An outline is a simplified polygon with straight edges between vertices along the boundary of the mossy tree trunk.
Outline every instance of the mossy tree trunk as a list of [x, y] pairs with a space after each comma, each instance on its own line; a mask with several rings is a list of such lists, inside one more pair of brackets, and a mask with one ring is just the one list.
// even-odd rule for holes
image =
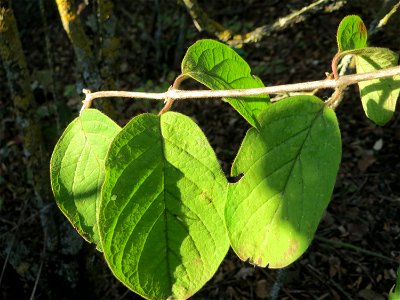
[[[74, 49], [77, 62], [82, 74], [84, 87], [94, 91], [116, 89], [115, 80], [117, 76], [117, 63], [118, 51], [120, 42], [116, 35], [117, 20], [113, 12], [113, 2], [110, 0], [97, 0], [98, 34], [100, 41], [99, 49], [95, 49], [92, 41], [86, 34], [76, 6], [74, 0], [56, 0], [58, 9], [64, 29], [67, 34]], [[106, 114], [112, 117], [116, 117], [116, 112], [115, 105], [108, 101], [105, 101], [102, 108]]]
[[31, 81], [24, 53], [23, 52], [15, 18], [11, 7], [9, 6], [8, 1], [0, 0], [0, 54], [7, 77], [11, 92], [11, 96], [17, 118], [17, 124], [24, 137], [24, 142], [25, 154], [28, 159], [28, 167], [32, 170], [35, 166], [40, 165], [43, 156], [41, 152], [43, 151], [42, 139], [40, 127], [35, 117], [36, 107], [36, 103], [30, 85]]
[[[120, 41], [116, 34], [118, 21], [113, 12], [114, 6], [112, 0], [97, 0], [97, 10], [98, 26], [100, 41], [99, 56], [99, 63], [100, 75], [102, 79], [101, 90], [114, 90], [118, 87], [116, 85], [116, 80], [118, 76], [118, 64], [117, 64], [120, 42]], [[104, 111], [111, 117], [116, 117], [117, 115], [114, 103], [106, 100], [103, 104]]]
[[74, 49], [77, 63], [81, 71], [84, 83], [88, 89], [99, 90], [101, 86], [101, 79], [96, 59], [91, 46], [92, 42], [86, 34], [73, 0], [56, 0], [58, 9], [64, 29]]
[[100, 52], [100, 60], [99, 62], [101, 78], [103, 79], [102, 85], [102, 89], [106, 89], [110, 90], [116, 88], [117, 68], [118, 49], [120, 45], [120, 41], [116, 34], [118, 21], [113, 12], [113, 2], [110, 0], [97, 0], [98, 22], [99, 20]]
[[27, 165], [26, 179], [21, 179], [22, 181], [32, 185], [35, 192], [31, 199], [36, 207], [41, 211], [41, 220], [45, 236], [48, 237], [46, 245], [49, 250], [55, 245], [54, 227], [52, 223], [51, 213], [44, 209], [45, 203], [49, 201], [51, 192], [49, 182], [49, 172], [47, 167], [49, 159], [49, 155], [43, 142], [41, 127], [36, 112], [37, 105], [31, 89], [31, 80], [25, 56], [22, 47], [16, 22], [12, 8], [7, 0], [0, 0], [0, 55], [7, 77], [11, 93], [11, 98], [15, 113], [17, 126], [23, 137], [24, 152], [20, 162]]

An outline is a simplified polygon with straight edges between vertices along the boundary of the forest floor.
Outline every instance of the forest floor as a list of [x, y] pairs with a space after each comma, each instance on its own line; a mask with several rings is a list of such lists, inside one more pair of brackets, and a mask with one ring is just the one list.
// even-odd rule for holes
[[[395, 273], [400, 260], [400, 114], [396, 113], [391, 121], [383, 127], [376, 126], [365, 117], [356, 87], [349, 87], [341, 104], [336, 110], [341, 130], [343, 148], [342, 161], [332, 199], [310, 247], [300, 259], [285, 269], [277, 270], [259, 268], [240, 261], [231, 250], [215, 275], [192, 299], [269, 299], [278, 290], [278, 299], [345, 299], [384, 300], [395, 281]], [[23, 138], [17, 133], [5, 72], [1, 68], [0, 73], [0, 269], [0, 299], [140, 299], [115, 279], [94, 246], [84, 243], [51, 201], [47, 206], [57, 227], [54, 238], [52, 230], [43, 231], [47, 216], [29, 200], [37, 196], [24, 178], [34, 175], [35, 170], [27, 170], [22, 149]], [[176, 47], [181, 22], [186, 22], [184, 49], [200, 38], [213, 38], [205, 33], [198, 33], [185, 10], [173, 1], [155, 1], [162, 6], [154, 10], [152, 2], [142, 0], [135, 4], [119, 4], [115, 10], [120, 22], [121, 54], [119, 86], [123, 90], [165, 91], [179, 73], [179, 65], [184, 53]], [[347, 5], [333, 12], [321, 12], [255, 44], [247, 45], [238, 51], [267, 85], [274, 85], [324, 79], [336, 50], [335, 32], [340, 21], [347, 14], [359, 14], [368, 26], [373, 22], [379, 7], [371, 4], [364, 8], [361, 1], [348, 1]], [[14, 7], [33, 80], [32, 87], [40, 105], [37, 113], [42, 115], [50, 152], [67, 122], [77, 115], [82, 99], [76, 88], [77, 81], [73, 51], [59, 21], [55, 6], [50, 5], [46, 17], [50, 26], [47, 34], [51, 40], [53, 69], [49, 69], [43, 38], [45, 33], [40, 16], [28, 18], [36, 8], [34, 4], [19, 0]], [[229, 169], [249, 125], [227, 104], [220, 101], [193, 101], [176, 102], [172, 109], [192, 117], [204, 131], [215, 151], [225, 173], [229, 175]], [[214, 19], [239, 32], [270, 23], [312, 1], [242, 1], [236, 0], [234, 5], [226, 1], [200, 1]], [[400, 19], [398, 15], [369, 41], [370, 45], [390, 48], [398, 53], [400, 49]], [[117, 100], [121, 116], [118, 122], [121, 126], [136, 114], [144, 112], [157, 112], [161, 106], [156, 102]], [[64, 102], [66, 107], [58, 116], [59, 127], [49, 107], [56, 101]], [[329, 98], [329, 92], [323, 90], [317, 94], [324, 99]], [[89, 10], [86, 23], [89, 29], [93, 26]], [[183, 88], [199, 87], [191, 82], [184, 82]], [[53, 242], [54, 247], [46, 247]]]

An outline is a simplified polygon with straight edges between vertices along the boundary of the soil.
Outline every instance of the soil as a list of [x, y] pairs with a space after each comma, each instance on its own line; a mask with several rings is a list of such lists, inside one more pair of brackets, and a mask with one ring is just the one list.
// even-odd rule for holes
[[[332, 199], [311, 245], [301, 258], [286, 268], [279, 270], [255, 267], [239, 260], [231, 250], [214, 276], [192, 299], [350, 299], [374, 300], [387, 299], [388, 293], [395, 282], [397, 268], [400, 261], [400, 151], [400, 117], [398, 112], [384, 128], [375, 125], [365, 117], [356, 86], [346, 90], [344, 99], [336, 111], [341, 129], [343, 149], [341, 165]], [[36, 171], [27, 169], [22, 137], [16, 129], [17, 120], [14, 114], [5, 72], [0, 68], [0, 159], [0, 299], [141, 299], [112, 276], [100, 252], [80, 238], [58, 209], [53, 199], [42, 198], [45, 204], [39, 208], [37, 198], [30, 182]], [[212, 37], [206, 33], [197, 31], [186, 11], [177, 1], [139, 1], [118, 3], [115, 12], [119, 20], [121, 41], [118, 84], [121, 90], [165, 91], [179, 73], [179, 64], [185, 49], [198, 39]], [[82, 97], [80, 91], [81, 85], [73, 50], [62, 28], [55, 3], [44, 0], [46, 6], [45, 17], [49, 26], [46, 32], [36, 3], [25, 0], [12, 1], [32, 79], [32, 88], [39, 106], [37, 113], [41, 116], [48, 155], [68, 122], [77, 115]], [[368, 26], [375, 22], [383, 1], [361, 1], [351, 1], [333, 12], [320, 11], [254, 44], [245, 45], [239, 52], [267, 85], [273, 85], [323, 79], [330, 70], [330, 61], [337, 50], [335, 35], [340, 19], [349, 14], [359, 14]], [[204, 131], [215, 151], [224, 171], [228, 175], [232, 162], [249, 125], [227, 104], [218, 100], [212, 101], [194, 100], [175, 103], [172, 109], [192, 117]], [[245, 32], [258, 26], [268, 24], [312, 2], [293, 0], [288, 1], [225, 0], [221, 1], [198, 1], [211, 17], [238, 32]], [[371, 45], [389, 48], [399, 53], [400, 37], [399, 30], [400, 20], [398, 11], [385, 27], [368, 40]], [[161, 104], [150, 101], [135, 101], [117, 100], [120, 117], [117, 121], [121, 126], [138, 113], [159, 111]], [[82, 14], [88, 32], [95, 40], [93, 12], [90, 4]], [[178, 39], [182, 22], [186, 22], [183, 47], [179, 47]], [[182, 88], [201, 88], [193, 82], [185, 82]], [[323, 99], [327, 99], [332, 91], [322, 91], [317, 94]], [[49, 38], [51, 50], [47, 50], [44, 40], [45, 33]], [[53, 109], [56, 104], [60, 107], [56, 118]], [[341, 1], [329, 1], [333, 5]], [[53, 66], [49, 68], [49, 57]]]

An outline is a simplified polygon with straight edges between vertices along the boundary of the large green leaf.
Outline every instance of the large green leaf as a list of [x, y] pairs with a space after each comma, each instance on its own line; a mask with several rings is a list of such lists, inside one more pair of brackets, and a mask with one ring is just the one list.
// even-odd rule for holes
[[312, 96], [296, 96], [285, 99], [273, 105], [261, 115], [261, 130], [252, 128], [248, 131], [232, 167], [232, 176], [245, 174], [237, 183], [230, 186], [225, 213], [226, 224], [232, 248], [242, 260], [248, 260], [255, 265], [277, 268], [287, 266], [299, 257], [308, 247], [331, 196], [341, 156], [341, 146], [340, 133], [334, 111], [326, 106], [319, 98]]
[[[373, 80], [358, 82], [363, 107], [367, 117], [377, 124], [382, 125], [386, 124], [392, 117], [395, 110], [397, 100], [399, 96], [400, 86], [400, 76], [392, 78], [375, 79]], [[360, 55], [356, 55], [356, 65], [357, 73], [363, 73], [372, 72], [377, 70], [396, 66], [398, 62], [398, 54], [385, 48], [364, 48]]]
[[105, 115], [94, 109], [86, 109], [67, 127], [56, 145], [51, 158], [50, 166], [51, 184], [56, 201], [59, 207], [80, 234], [88, 241], [98, 243], [99, 239], [97, 230], [96, 219], [96, 207], [100, 197], [101, 186], [104, 179], [104, 163], [105, 157], [112, 140], [121, 129], [121, 128]]
[[367, 37], [368, 35], [367, 30], [362, 20], [359, 16], [353, 15], [349, 15], [344, 18], [341, 22], [338, 28], [337, 33], [337, 40], [339, 51], [344, 52], [342, 51], [357, 49], [366, 47], [367, 43]]
[[213, 275], [222, 261], [229, 247], [228, 239], [223, 220], [223, 212], [226, 196], [227, 182], [221, 170], [215, 154], [201, 130], [191, 119], [178, 113], [168, 112], [159, 117], [151, 114], [143, 114], [131, 120], [113, 142], [106, 160], [106, 178], [104, 183], [98, 221], [101, 240], [105, 257], [115, 276], [135, 292], [149, 299], [186, 299], [202, 287]]
[[[235, 89], [256, 88], [264, 86], [261, 80], [257, 77], [251, 75], [251, 70], [247, 63], [232, 49], [225, 44], [212, 40], [199, 40], [189, 48], [182, 62], [182, 73], [187, 75], [199, 82], [214, 90], [227, 89]], [[230, 103], [253, 127], [258, 127], [258, 117], [262, 111], [266, 109], [270, 103], [268, 94], [259, 96], [228, 98], [223, 99]]]

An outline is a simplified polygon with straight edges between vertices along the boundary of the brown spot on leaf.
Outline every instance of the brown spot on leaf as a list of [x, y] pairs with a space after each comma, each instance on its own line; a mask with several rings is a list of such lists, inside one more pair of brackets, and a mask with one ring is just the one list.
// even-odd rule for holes
[[362, 22], [358, 24], [358, 30], [363, 33], [366, 32], [367, 32], [367, 30], [365, 24]]
[[295, 239], [291, 241], [289, 246], [286, 251], [286, 252], [283, 253], [282, 257], [282, 261], [279, 261], [275, 263], [271, 263], [270, 266], [270, 268], [282, 268], [287, 266], [288, 265], [288, 261], [291, 262], [292, 260], [292, 256], [298, 251], [299, 247], [299, 242]]
[[210, 196], [205, 192], [204, 191], [201, 193], [201, 197], [202, 196], [210, 203], [212, 203], [212, 199], [211, 196]]
[[258, 257], [258, 258], [254, 260], [254, 264], [258, 266], [263, 266], [263, 262], [262, 257]]

